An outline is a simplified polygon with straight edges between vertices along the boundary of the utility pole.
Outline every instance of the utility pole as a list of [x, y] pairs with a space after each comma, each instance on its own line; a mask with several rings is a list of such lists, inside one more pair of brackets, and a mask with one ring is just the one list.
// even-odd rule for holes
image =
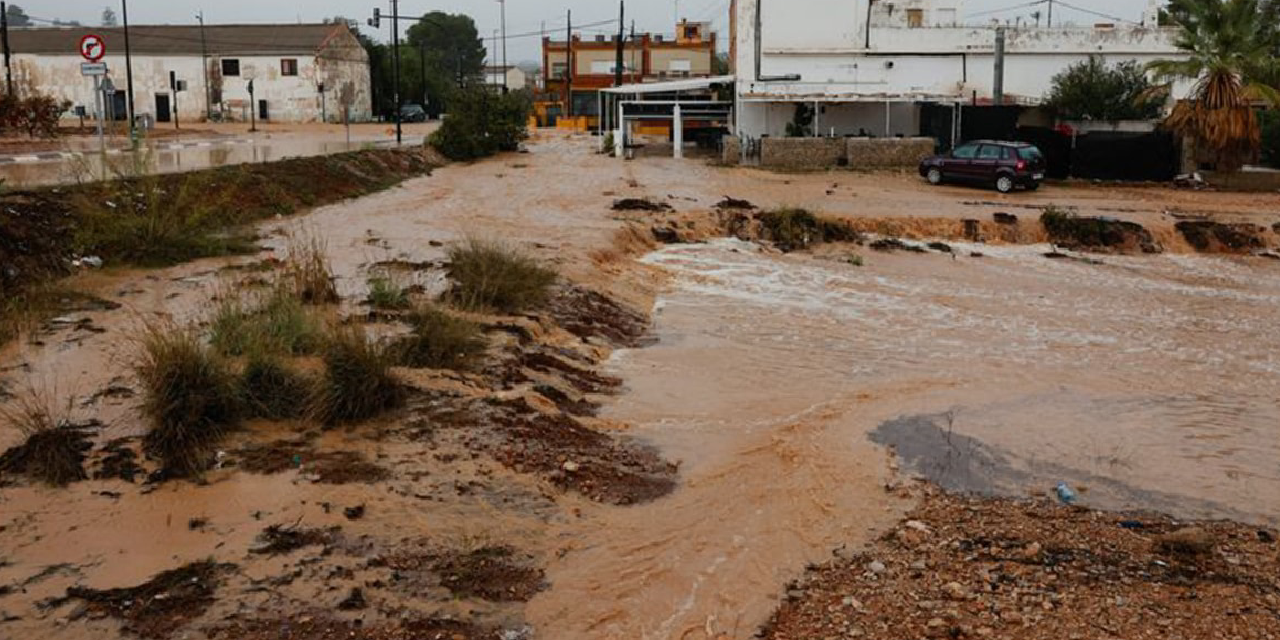
[[204, 81], [204, 88], [206, 96], [206, 116], [207, 120], [212, 120], [212, 97], [209, 76], [208, 53], [203, 11], [196, 14], [200, 26], [202, 50], [202, 61]]
[[134, 92], [129, 31], [129, 26], [127, 8], [127, 0], [122, 0], [122, 11], [123, 29], [125, 41], [127, 97], [127, 111], [129, 122], [131, 145], [136, 148], [138, 141], [135, 118]]
[[420, 40], [420, 67], [421, 75], [422, 101], [421, 105], [425, 111], [427, 107], [428, 99], [426, 66], [426, 39], [425, 36]]
[[566, 70], [565, 80], [566, 94], [565, 114], [571, 118], [573, 114], [572, 84], [574, 72], [574, 60], [572, 28], [572, 11], [568, 10], [567, 15]]
[[255, 97], [255, 89], [254, 80], [250, 79], [248, 83], [247, 88], [250, 98], [251, 132], [256, 132], [256, 117], [257, 107]]
[[501, 14], [500, 18], [502, 38], [502, 68], [504, 93], [508, 90], [507, 78], [507, 38], [505, 20], [505, 4], [506, 0], [498, 0], [501, 8]]
[[625, 0], [620, 0], [620, 8], [619, 29], [616, 48], [615, 74], [615, 86], [619, 86], [623, 85], [624, 59], [625, 14]]
[[8, 96], [14, 96], [11, 69], [11, 54], [9, 42], [9, 37], [7, 13], [7, 3], [0, 1], [0, 39], [3, 49], [6, 79], [6, 91]]
[[393, 15], [393, 64], [395, 77], [394, 88], [394, 110], [396, 122], [396, 132], [397, 146], [402, 143], [403, 136], [402, 129], [401, 96], [400, 90], [401, 76], [399, 28], [398, 0], [391, 0]]
[[1006, 36], [1005, 27], [997, 27], [995, 31], [994, 71], [993, 94], [993, 104], [1000, 107], [1004, 102], [1004, 93], [1005, 40]]
[[1047, 27], [1052, 28], [1053, 24], [1052, 20], [1053, 16], [1053, 0], [1048, 0], [1047, 26]]

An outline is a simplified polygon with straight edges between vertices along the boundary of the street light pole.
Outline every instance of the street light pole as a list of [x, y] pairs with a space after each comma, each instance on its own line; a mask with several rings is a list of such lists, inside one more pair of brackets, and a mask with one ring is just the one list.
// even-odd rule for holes
[[128, 17], [127, 6], [127, 0], [122, 0], [122, 10], [123, 30], [125, 42], [126, 68], [127, 96], [128, 100], [127, 109], [131, 142], [134, 147], [137, 143], [137, 137], [135, 117], [134, 92]]
[[399, 30], [398, 0], [391, 0], [393, 15], [393, 71], [395, 76], [394, 89], [394, 110], [396, 122], [396, 133], [397, 145], [402, 144], [402, 129], [401, 96], [400, 90], [401, 76]]
[[208, 53], [203, 10], [195, 15], [199, 22], [200, 27], [202, 50], [202, 60], [204, 83], [204, 88], [206, 96], [206, 120], [212, 120], [212, 97], [209, 76]]

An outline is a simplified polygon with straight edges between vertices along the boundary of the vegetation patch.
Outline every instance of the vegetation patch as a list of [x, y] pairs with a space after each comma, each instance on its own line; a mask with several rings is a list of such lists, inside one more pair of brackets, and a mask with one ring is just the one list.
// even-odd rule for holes
[[325, 329], [322, 321], [310, 312], [291, 288], [277, 286], [263, 299], [256, 304], [247, 305], [240, 297], [233, 295], [224, 296], [210, 326], [211, 343], [221, 353], [227, 356], [308, 355], [318, 352], [325, 338]]
[[758, 216], [761, 226], [761, 236], [785, 252], [789, 252], [806, 249], [815, 244], [830, 242], [855, 242], [860, 240], [860, 234], [846, 221], [818, 216], [804, 209], [785, 208], [764, 212]]
[[348, 328], [337, 331], [329, 340], [322, 353], [326, 371], [311, 402], [312, 417], [329, 426], [364, 421], [401, 406], [406, 398], [406, 391], [391, 371], [396, 361], [396, 354], [392, 349], [368, 339], [361, 330]]
[[411, 306], [408, 290], [404, 287], [393, 277], [388, 273], [384, 273], [368, 279], [369, 292], [365, 302], [373, 308], [385, 311], [395, 311], [407, 309]]
[[188, 623], [198, 618], [213, 604], [222, 576], [235, 569], [234, 565], [216, 564], [211, 561], [201, 561], [159, 574], [144, 584], [129, 588], [98, 590], [81, 587], [68, 588], [66, 600], [83, 600], [88, 606], [90, 614], [95, 612], [121, 620], [125, 631], [146, 639], [162, 640], [169, 637]]
[[457, 598], [475, 598], [495, 602], [526, 602], [545, 587], [543, 571], [515, 561], [515, 551], [508, 546], [487, 546], [467, 553], [441, 555], [433, 559], [432, 569], [441, 576], [442, 585], [448, 588]]
[[324, 241], [318, 237], [292, 239], [288, 249], [288, 258], [284, 263], [281, 275], [283, 284], [291, 294], [306, 304], [321, 305], [338, 303], [340, 299], [335, 283], [335, 278], [328, 260]]
[[304, 440], [279, 440], [265, 444], [251, 444], [236, 452], [237, 466], [246, 472], [264, 475], [272, 475], [296, 469], [314, 477], [315, 483], [336, 485], [359, 483], [372, 483], [387, 479], [391, 474], [384, 468], [370, 462], [358, 452], [348, 451], [319, 452]]
[[300, 418], [305, 415], [308, 399], [314, 395], [316, 382], [311, 378], [291, 368], [277, 358], [258, 356], [250, 359], [245, 366], [240, 379], [247, 417], [261, 418], [271, 420], [284, 420]]
[[449, 117], [444, 119], [440, 127], [428, 137], [427, 142], [447, 158], [457, 161], [468, 161], [490, 156], [503, 151], [516, 151], [528, 135], [527, 125], [532, 109], [530, 97], [522, 92], [496, 93], [488, 87], [479, 86], [458, 89], [451, 94]]
[[1090, 251], [1160, 253], [1163, 249], [1148, 230], [1139, 224], [1113, 218], [1093, 217], [1081, 217], [1070, 211], [1051, 206], [1044, 210], [1041, 220], [1051, 243], [1069, 249]]
[[514, 314], [545, 304], [550, 295], [550, 289], [557, 279], [556, 272], [539, 264], [536, 260], [516, 248], [497, 241], [471, 239], [449, 250], [449, 275], [455, 283], [448, 297], [462, 308]]
[[329, 545], [335, 538], [339, 528], [318, 529], [293, 526], [273, 525], [268, 527], [260, 534], [254, 546], [250, 548], [250, 553], [266, 555], [282, 555], [309, 546]]
[[401, 366], [415, 368], [452, 369], [459, 370], [470, 368], [486, 350], [487, 343], [478, 324], [451, 314], [432, 305], [418, 310], [407, 318], [412, 330], [411, 335], [399, 341], [395, 348]]
[[201, 341], [193, 332], [161, 327], [150, 327], [143, 338], [142, 355], [135, 364], [135, 372], [142, 381], [144, 392], [143, 412], [153, 424], [143, 441], [146, 454], [162, 461], [165, 473], [174, 477], [188, 477], [199, 474], [208, 467], [215, 446], [242, 416], [243, 405], [238, 378], [224, 359]]

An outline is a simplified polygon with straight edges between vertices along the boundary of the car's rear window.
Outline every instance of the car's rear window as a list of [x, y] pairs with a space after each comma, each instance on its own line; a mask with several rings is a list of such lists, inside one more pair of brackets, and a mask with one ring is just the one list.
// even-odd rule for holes
[[1032, 161], [1041, 159], [1043, 156], [1038, 148], [1029, 146], [1030, 147], [1019, 147], [1017, 150], [1018, 155], [1022, 160]]

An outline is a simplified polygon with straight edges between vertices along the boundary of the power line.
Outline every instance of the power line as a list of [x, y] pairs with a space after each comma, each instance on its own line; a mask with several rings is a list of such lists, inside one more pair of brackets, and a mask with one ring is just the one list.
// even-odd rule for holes
[[1063, 6], [1076, 11], [1104, 18], [1118, 22], [1122, 22], [1132, 24], [1139, 24], [1137, 23], [1126, 19], [1080, 7], [1070, 4], [1061, 0], [1053, 0]]

